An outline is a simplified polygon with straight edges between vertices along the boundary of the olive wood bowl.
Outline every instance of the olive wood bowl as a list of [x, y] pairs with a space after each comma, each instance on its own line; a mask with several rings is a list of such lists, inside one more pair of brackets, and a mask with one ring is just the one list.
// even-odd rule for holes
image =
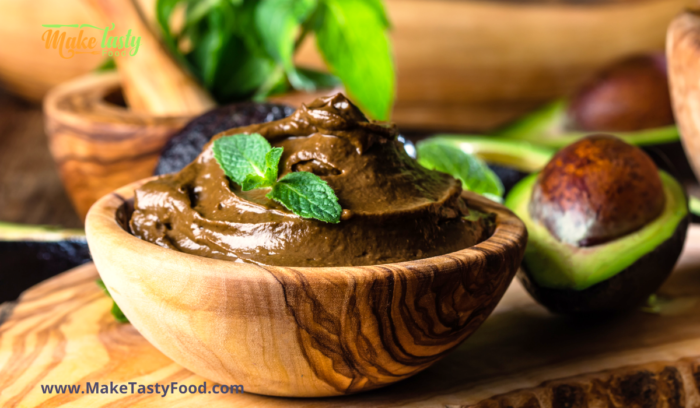
[[509, 285], [522, 259], [527, 237], [525, 226], [508, 208], [466, 191], [463, 196], [475, 209], [496, 213], [496, 232], [487, 240], [467, 249], [427, 259], [391, 264], [355, 267], [274, 267], [206, 258], [167, 249], [139, 239], [124, 229], [132, 207], [133, 192], [148, 179], [128, 185], [101, 199], [89, 210], [86, 222], [88, 243], [97, 268], [110, 293], [134, 326], [142, 335], [167, 356], [198, 375], [223, 384], [242, 384], [246, 392], [278, 396], [313, 397], [344, 395], [378, 388], [412, 376], [445, 356], [476, 330], [494, 309]]
[[676, 17], [668, 28], [666, 49], [668, 62], [669, 76], [669, 81], [675, 117], [679, 127], [682, 143], [687, 157], [692, 165], [695, 174], [700, 180], [700, 9], [693, 10], [689, 9]]
[[43, 104], [46, 130], [52, 155], [58, 167], [63, 184], [80, 218], [84, 219], [89, 208], [96, 200], [122, 186], [152, 175], [162, 149], [172, 134], [184, 126], [193, 116], [171, 116], [162, 117], [132, 111], [126, 107], [121, 90], [121, 78], [117, 72], [90, 74], [80, 77], [54, 88], [47, 94]]

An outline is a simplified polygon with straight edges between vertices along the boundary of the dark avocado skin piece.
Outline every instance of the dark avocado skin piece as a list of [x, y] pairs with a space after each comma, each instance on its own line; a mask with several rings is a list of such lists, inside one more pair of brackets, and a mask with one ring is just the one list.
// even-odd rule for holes
[[91, 259], [86, 239], [82, 236], [58, 241], [0, 241], [0, 303], [18, 298], [21, 293], [32, 286], [57, 274], [90, 261]]
[[663, 143], [654, 145], [642, 146], [643, 150], [648, 154], [659, 168], [667, 172], [679, 181], [697, 183], [697, 180], [685, 153], [681, 142], [672, 142], [670, 143]]
[[504, 187], [504, 198], [508, 194], [513, 187], [520, 181], [529, 175], [531, 173], [524, 172], [514, 168], [493, 163], [487, 163], [488, 167], [496, 174], [501, 181]]
[[194, 160], [201, 152], [205, 144], [215, 135], [228, 129], [277, 120], [288, 116], [294, 112], [293, 108], [285, 105], [268, 103], [242, 102], [216, 108], [194, 119], [171, 138], [164, 148], [154, 174], [159, 175], [177, 172]]
[[673, 270], [675, 263], [669, 264], [668, 259], [678, 259], [683, 248], [690, 219], [687, 215], [677, 226], [672, 236], [648, 253], [641, 257], [631, 265], [611, 278], [580, 291], [545, 288], [538, 285], [533, 281], [523, 262], [517, 276], [530, 294], [541, 304], [554, 313], [572, 315], [586, 315], [624, 311], [642, 305], [648, 298], [667, 278]]

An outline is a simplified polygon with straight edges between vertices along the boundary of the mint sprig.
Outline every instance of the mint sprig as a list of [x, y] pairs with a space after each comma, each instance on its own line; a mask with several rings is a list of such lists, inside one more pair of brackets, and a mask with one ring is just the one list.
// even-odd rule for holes
[[[388, 120], [394, 99], [396, 78], [389, 35], [390, 24], [383, 0], [156, 0], [155, 15], [162, 32], [162, 40], [179, 63], [195, 76], [220, 104], [252, 99], [263, 100], [269, 96], [296, 90], [310, 91], [337, 86], [341, 81], [345, 89], [365, 112], [374, 119]], [[316, 38], [316, 47], [325, 62], [328, 73], [308, 70], [295, 64], [294, 57], [306, 40]]]
[[278, 180], [278, 166], [284, 149], [277, 147], [273, 148], [265, 138], [256, 133], [248, 135], [244, 134], [222, 137], [214, 141], [213, 148], [214, 156], [224, 173], [244, 191], [260, 188], [271, 187], [271, 191], [265, 197], [278, 202], [295, 214], [304, 218], [311, 218], [330, 223], [339, 223], [342, 210], [337, 197], [328, 184], [315, 174], [308, 172], [298, 172], [290, 173]]
[[482, 161], [478, 158], [465, 152], [458, 148], [432, 139], [427, 139], [417, 145], [418, 162], [424, 167], [449, 174], [461, 181], [464, 189], [484, 196], [496, 202], [501, 202], [504, 191], [503, 184], [495, 173]]

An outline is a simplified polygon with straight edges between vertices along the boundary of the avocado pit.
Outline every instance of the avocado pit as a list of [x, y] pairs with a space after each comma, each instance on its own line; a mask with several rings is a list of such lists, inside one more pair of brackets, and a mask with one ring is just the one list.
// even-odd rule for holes
[[560, 241], [584, 247], [605, 243], [640, 229], [658, 216], [664, 208], [665, 200], [662, 183], [654, 163], [643, 151], [612, 136], [597, 135], [583, 139], [559, 151], [542, 171], [536, 182], [529, 208], [532, 217], [544, 224], [551, 233]]
[[666, 60], [664, 54], [656, 54], [636, 55], [618, 62], [601, 72], [572, 97], [568, 113], [574, 129], [586, 131], [629, 132], [666, 126], [675, 124], [669, 90]]

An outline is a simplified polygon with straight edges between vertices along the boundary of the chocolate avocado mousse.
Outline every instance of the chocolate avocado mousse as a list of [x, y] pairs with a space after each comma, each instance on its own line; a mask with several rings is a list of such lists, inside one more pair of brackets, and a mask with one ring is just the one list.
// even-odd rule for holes
[[[488, 238], [493, 232], [493, 217], [471, 209], [462, 194], [461, 182], [448, 175], [424, 168], [408, 156], [396, 138], [398, 132], [395, 126], [371, 122], [342, 94], [316, 100], [283, 120], [232, 129], [218, 134], [206, 145], [199, 157], [178, 173], [166, 175], [145, 184], [136, 191], [134, 210], [130, 224], [133, 235], [164, 247], [205, 257], [278, 266], [362, 266], [408, 261], [445, 254], [470, 247]], [[284, 148], [278, 169], [280, 178], [292, 172], [309, 172], [317, 175], [332, 188], [343, 211], [338, 223], [325, 222], [296, 215], [281, 204], [265, 197], [270, 188], [261, 188], [244, 191], [226, 175], [213, 155], [213, 144], [217, 139], [233, 135], [256, 133], [262, 135], [274, 147]]]

